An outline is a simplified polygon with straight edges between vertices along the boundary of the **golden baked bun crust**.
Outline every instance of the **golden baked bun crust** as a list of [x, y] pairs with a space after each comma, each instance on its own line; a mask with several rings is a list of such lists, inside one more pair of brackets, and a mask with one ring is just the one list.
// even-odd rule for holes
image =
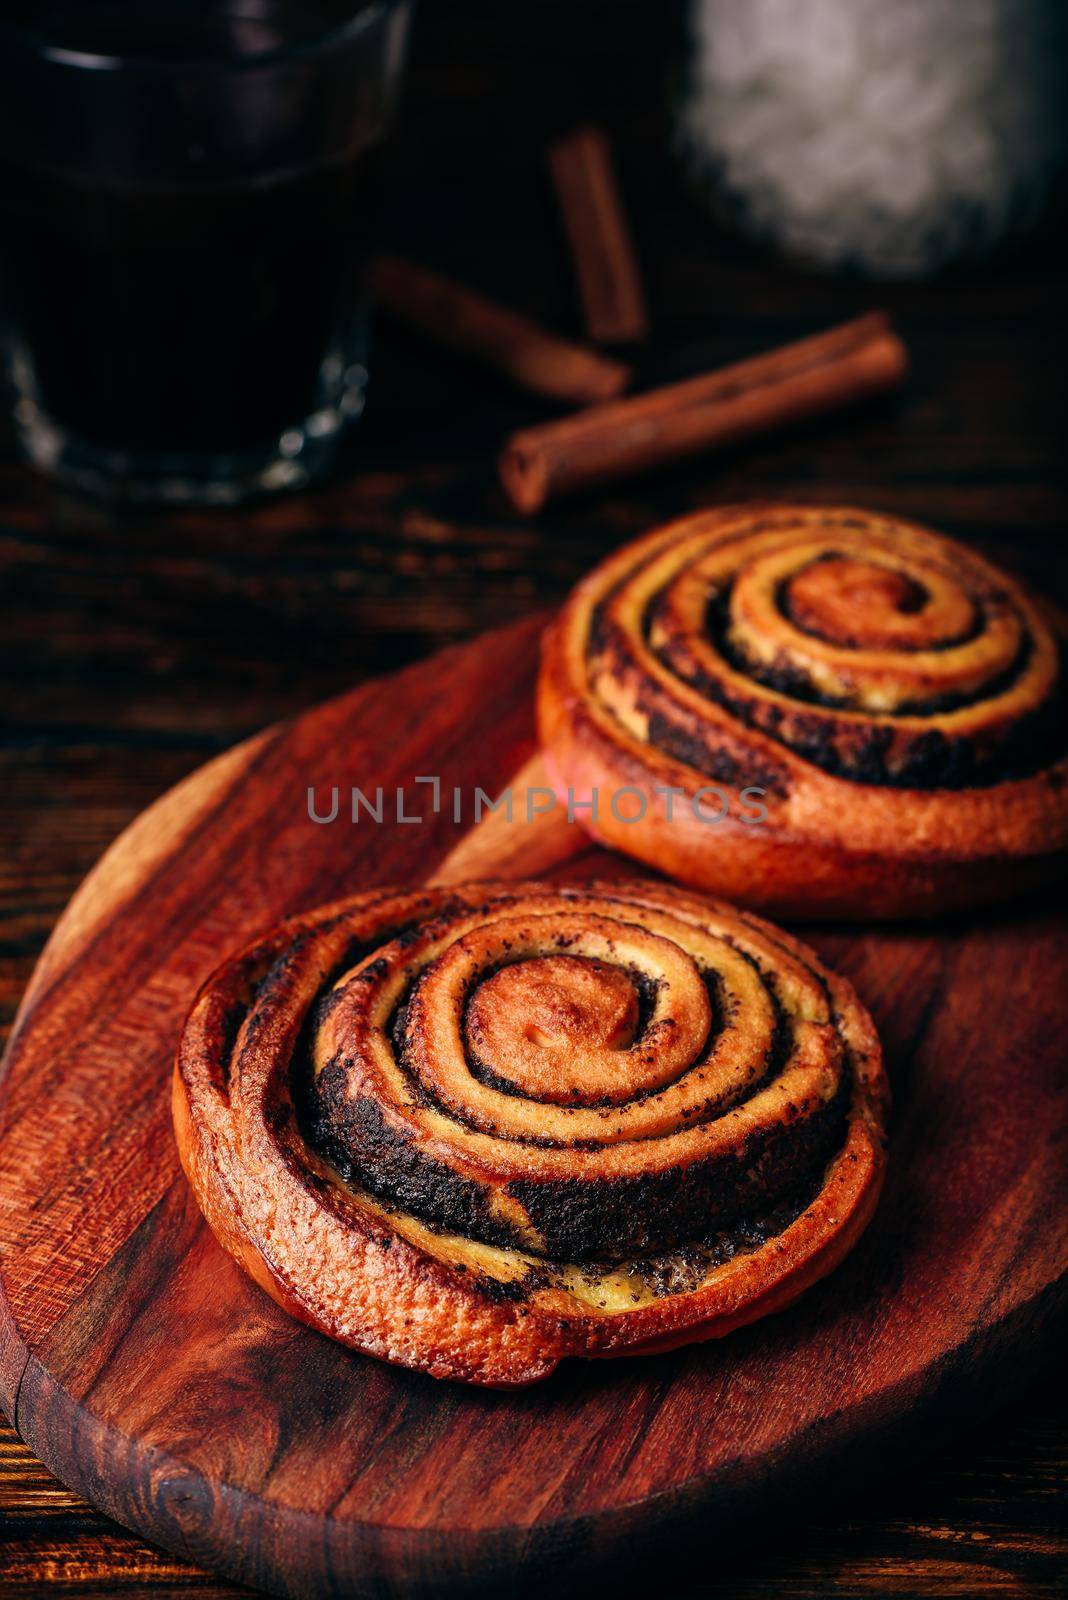
[[211, 1228], [225, 1247], [289, 1312], [360, 1351], [444, 1377], [500, 1387], [544, 1378], [562, 1358], [654, 1350], [720, 1335], [786, 1304], [840, 1261], [869, 1220], [882, 1181], [886, 1086], [872, 1021], [849, 988], [802, 946], [754, 917], [701, 897], [641, 884], [556, 887], [531, 883], [369, 894], [290, 920], [232, 959], [203, 988], [185, 1028], [174, 1079], [174, 1119], [183, 1165]]
[[965, 547], [919, 526], [853, 509], [758, 504], [724, 508], [688, 517], [620, 549], [580, 584], [546, 635], [538, 696], [539, 731], [553, 783], [594, 837], [682, 881], [779, 914], [878, 917], [929, 914], [1004, 898], [1063, 874], [1068, 858], [1062, 649], [1050, 622], [1024, 587]]

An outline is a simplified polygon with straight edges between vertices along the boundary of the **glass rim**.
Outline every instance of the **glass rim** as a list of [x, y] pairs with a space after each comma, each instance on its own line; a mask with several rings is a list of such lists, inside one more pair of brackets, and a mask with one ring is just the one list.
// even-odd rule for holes
[[0, 17], [0, 43], [6, 38], [14, 41], [50, 65], [82, 71], [106, 73], [147, 73], [214, 72], [223, 74], [255, 71], [305, 59], [343, 47], [377, 24], [390, 13], [410, 4], [413, 0], [367, 0], [345, 20], [325, 27], [311, 37], [292, 44], [274, 45], [262, 50], [227, 57], [208, 55], [179, 58], [147, 55], [137, 56], [71, 48], [51, 43], [38, 24], [13, 22]]

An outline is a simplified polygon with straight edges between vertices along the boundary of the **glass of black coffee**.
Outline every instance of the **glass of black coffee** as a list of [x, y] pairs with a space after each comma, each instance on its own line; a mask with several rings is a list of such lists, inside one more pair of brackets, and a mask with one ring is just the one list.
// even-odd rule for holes
[[366, 377], [364, 267], [373, 242], [374, 153], [392, 119], [404, 58], [411, 0], [234, 0], [230, 3], [171, 0], [37, 0], [21, 17], [5, 6], [0, 23], [0, 182], [5, 214], [0, 234], [0, 311], [17, 434], [30, 461], [77, 487], [119, 499], [224, 503], [309, 482], [330, 469], [343, 432], [362, 410]]

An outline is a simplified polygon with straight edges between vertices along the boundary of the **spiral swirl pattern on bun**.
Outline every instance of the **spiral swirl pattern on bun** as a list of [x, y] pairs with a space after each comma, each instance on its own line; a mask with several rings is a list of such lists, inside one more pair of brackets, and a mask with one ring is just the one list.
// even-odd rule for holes
[[[1051, 623], [1023, 587], [970, 550], [918, 526], [851, 509], [756, 505], [699, 513], [617, 552], [580, 585], [547, 636], [539, 692], [539, 725], [552, 772], [597, 837], [686, 881], [772, 910], [870, 916], [935, 911], [1002, 896], [1063, 870], [1068, 839], [1062, 650]], [[645, 799], [644, 813], [621, 816], [611, 797], [632, 787]]]
[[839, 1261], [869, 1218], [881, 1180], [885, 1085], [872, 1024], [850, 989], [787, 936], [732, 908], [653, 885], [487, 885], [368, 896], [292, 920], [228, 963], [203, 990], [186, 1027], [175, 1080], [175, 1122], [185, 1167], [211, 1227], [249, 1272], [295, 1314], [358, 1349], [444, 1376], [507, 1386], [545, 1376], [563, 1356], [658, 1348], [718, 1334], [786, 1303]]

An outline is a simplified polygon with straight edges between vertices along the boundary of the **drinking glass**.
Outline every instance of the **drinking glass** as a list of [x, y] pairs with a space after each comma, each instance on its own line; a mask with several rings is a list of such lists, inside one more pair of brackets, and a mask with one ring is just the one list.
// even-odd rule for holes
[[224, 503], [309, 482], [329, 470], [345, 429], [362, 411], [367, 373], [364, 268], [373, 243], [374, 152], [393, 118], [406, 47], [411, 0], [199, 3], [195, 0], [39, 0], [22, 14], [8, 6], [0, 23], [0, 163], [6, 215], [0, 238], [0, 309], [17, 436], [31, 463], [84, 490], [128, 499]]

